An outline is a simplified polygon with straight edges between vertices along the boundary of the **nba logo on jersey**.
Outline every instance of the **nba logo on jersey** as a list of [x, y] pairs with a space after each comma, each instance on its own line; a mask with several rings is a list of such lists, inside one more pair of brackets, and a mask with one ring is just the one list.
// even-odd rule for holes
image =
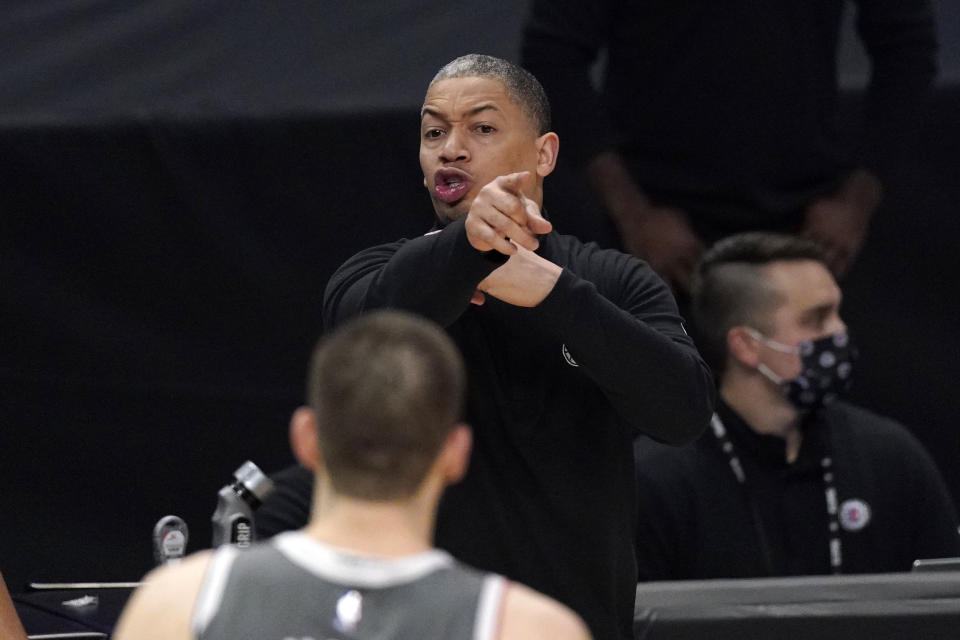
[[333, 622], [333, 626], [339, 631], [346, 633], [351, 633], [355, 631], [360, 621], [362, 614], [362, 596], [357, 590], [352, 590], [347, 592], [339, 598], [336, 607], [336, 616]]

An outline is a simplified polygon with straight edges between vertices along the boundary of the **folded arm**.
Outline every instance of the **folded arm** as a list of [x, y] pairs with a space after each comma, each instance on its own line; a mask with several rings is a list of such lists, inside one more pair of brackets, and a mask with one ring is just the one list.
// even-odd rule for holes
[[670, 444], [683, 444], [696, 438], [708, 424], [713, 409], [714, 387], [711, 374], [684, 330], [673, 299], [665, 284], [643, 263], [623, 254], [608, 251], [596, 253], [591, 260], [595, 265], [603, 264], [601, 277], [582, 278], [569, 270], [564, 270], [552, 291], [536, 309], [542, 322], [562, 340], [575, 360], [605, 393], [621, 417], [638, 431]]
[[343, 264], [329, 281], [324, 298], [324, 322], [327, 327], [332, 327], [351, 317], [377, 308], [398, 308], [422, 315], [444, 326], [450, 325], [468, 308], [478, 283], [506, 260], [506, 256], [496, 252], [480, 252], [469, 243], [463, 221], [451, 222], [441, 230], [417, 238], [379, 246], [362, 251]]

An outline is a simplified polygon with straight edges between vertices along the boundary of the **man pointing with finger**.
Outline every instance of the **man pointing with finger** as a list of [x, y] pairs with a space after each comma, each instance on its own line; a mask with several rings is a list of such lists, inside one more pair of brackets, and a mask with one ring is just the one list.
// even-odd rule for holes
[[465, 356], [469, 381], [467, 420], [474, 430], [475, 446], [466, 479], [447, 493], [440, 507], [436, 543], [457, 557], [480, 568], [500, 572], [564, 602], [583, 616], [596, 639], [631, 638], [636, 572], [632, 547], [634, 500], [632, 438], [640, 431], [673, 445], [691, 441], [705, 428], [711, 415], [713, 390], [710, 374], [684, 330], [668, 288], [643, 261], [556, 233], [542, 214], [543, 180], [555, 167], [560, 140], [549, 128], [549, 106], [537, 79], [509, 62], [486, 56], [468, 54], [445, 65], [430, 83], [421, 113], [420, 163], [439, 224], [426, 235], [364, 250], [347, 261], [330, 280], [325, 295], [324, 320], [328, 329], [355, 315], [390, 306], [422, 314], [445, 327]]

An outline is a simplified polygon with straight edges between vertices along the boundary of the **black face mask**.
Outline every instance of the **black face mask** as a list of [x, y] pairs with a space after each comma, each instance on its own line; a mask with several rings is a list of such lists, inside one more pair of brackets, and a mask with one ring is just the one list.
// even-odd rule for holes
[[802, 371], [795, 379], [784, 380], [762, 364], [757, 368], [760, 372], [780, 387], [786, 398], [799, 410], [808, 411], [821, 407], [846, 394], [851, 386], [854, 361], [857, 357], [857, 352], [846, 332], [834, 333], [815, 340], [804, 341], [793, 347], [776, 342], [756, 332], [759, 339], [778, 351], [798, 354], [801, 360]]

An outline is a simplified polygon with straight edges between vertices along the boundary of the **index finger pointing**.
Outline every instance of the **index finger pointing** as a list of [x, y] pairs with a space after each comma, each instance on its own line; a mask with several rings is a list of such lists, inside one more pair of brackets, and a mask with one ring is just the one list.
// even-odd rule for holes
[[552, 231], [552, 223], [543, 217], [540, 207], [532, 199], [522, 196], [522, 200], [527, 214], [526, 223], [526, 227], [532, 234], [543, 234]]
[[528, 192], [531, 192], [534, 185], [532, 179], [533, 174], [529, 171], [522, 171], [498, 177], [501, 186], [506, 190], [517, 195], [524, 195]]

